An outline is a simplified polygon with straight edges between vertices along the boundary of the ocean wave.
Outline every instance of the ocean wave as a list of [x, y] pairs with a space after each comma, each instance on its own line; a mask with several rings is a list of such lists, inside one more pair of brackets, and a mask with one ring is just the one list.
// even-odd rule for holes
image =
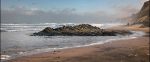
[[1, 58], [0, 59], [3, 60], [7, 60], [12, 56], [6, 55], [1, 55]]
[[[32, 24], [3, 24], [2, 22], [1, 27], [1, 29], [0, 27], [1, 32], [10, 32], [23, 31], [38, 31], [44, 29], [46, 27], [56, 28], [64, 26], [72, 26], [82, 24], [80, 23], [46, 23]], [[119, 25], [123, 25], [120, 23], [114, 23], [116, 24], [109, 23], [105, 24], [107, 23], [103, 24], [99, 24], [91, 23], [90, 25], [102, 28], [106, 28]]]

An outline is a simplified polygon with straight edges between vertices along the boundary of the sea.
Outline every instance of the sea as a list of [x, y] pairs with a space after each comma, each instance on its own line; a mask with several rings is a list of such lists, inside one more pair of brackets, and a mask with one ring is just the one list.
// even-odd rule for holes
[[[58, 28], [58, 27], [67, 26], [72, 26], [82, 24], [80, 23], [47, 23], [29, 24], [6, 24], [2, 23], [1, 26], [0, 31], [1, 29], [1, 61], [4, 61], [28, 55], [36, 54], [41, 53], [57, 50], [71, 48], [83, 47], [93, 45], [102, 44], [108, 42], [110, 42], [114, 40], [129, 39], [137, 38], [138, 37], [144, 35], [144, 33], [139, 31], [130, 31], [134, 33], [132, 35], [128, 35], [124, 36], [123, 35], [111, 36], [29, 36], [33, 33], [38, 32], [42, 30], [47, 27]], [[90, 25], [98, 27], [105, 29], [110, 27], [115, 26], [123, 25], [124, 24], [116, 23], [111, 23], [99, 24], [91, 23]]]

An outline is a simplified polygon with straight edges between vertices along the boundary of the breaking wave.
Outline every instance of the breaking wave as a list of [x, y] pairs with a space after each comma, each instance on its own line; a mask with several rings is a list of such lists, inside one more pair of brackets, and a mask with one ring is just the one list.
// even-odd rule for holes
[[[80, 24], [81, 23], [40, 23], [38, 24], [1, 24], [1, 26], [0, 31], [3, 32], [10, 32], [23, 31], [39, 31], [45, 28], [46, 27], [56, 28], [64, 26], [72, 26]], [[108, 23], [106, 24], [90, 24], [90, 25], [102, 28], [106, 28], [119, 25], [123, 25], [124, 24], [118, 23], [113, 24], [115, 23], [111, 24], [113, 23]]]

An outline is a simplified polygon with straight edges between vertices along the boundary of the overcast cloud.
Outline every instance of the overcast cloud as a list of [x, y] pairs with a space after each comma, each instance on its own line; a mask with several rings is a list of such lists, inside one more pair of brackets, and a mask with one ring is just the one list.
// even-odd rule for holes
[[[140, 10], [140, 8], [135, 6], [131, 4], [129, 5], [117, 6], [112, 9], [111, 7], [110, 11], [111, 10], [115, 13], [111, 13], [106, 11], [99, 10], [91, 12], [86, 12], [82, 13], [78, 12], [78, 9], [74, 8], [65, 8], [60, 10], [56, 9], [52, 9], [47, 11], [45, 11], [39, 8], [31, 8], [22, 6], [7, 8], [2, 8], [1, 11], [1, 22], [4, 23], [98, 23], [113, 22], [117, 22], [119, 19], [124, 18], [136, 13]], [[148, 0], [140, 0], [141, 2], [141, 6], [144, 4], [142, 3]]]

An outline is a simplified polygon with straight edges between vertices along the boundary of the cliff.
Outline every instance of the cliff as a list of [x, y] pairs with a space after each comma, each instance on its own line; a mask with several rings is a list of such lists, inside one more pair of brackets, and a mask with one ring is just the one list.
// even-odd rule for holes
[[149, 16], [150, 12], [149, 14], [150, 8], [149, 9], [150, 3], [149, 5], [150, 1], [146, 1], [139, 12], [133, 16], [133, 20], [131, 21], [134, 21], [133, 25], [136, 24], [143, 24], [145, 26], [150, 27], [150, 14]]

